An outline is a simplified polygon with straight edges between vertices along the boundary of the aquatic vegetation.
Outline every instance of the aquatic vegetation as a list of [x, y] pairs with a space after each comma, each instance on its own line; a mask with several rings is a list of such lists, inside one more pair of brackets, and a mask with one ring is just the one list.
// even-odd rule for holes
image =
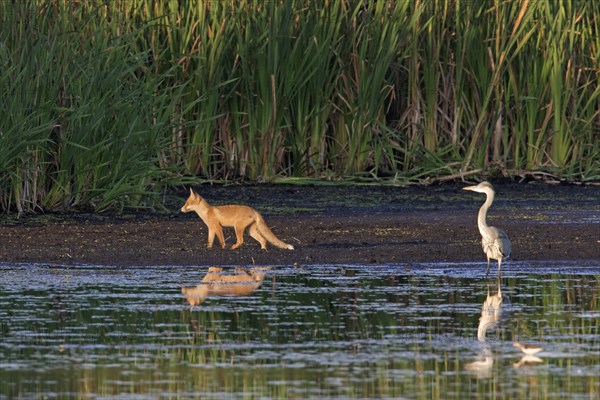
[[600, 5], [596, 2], [556, 2], [520, 1], [507, 2], [341, 1], [198, 2], [148, 1], [36, 1], [0, 2], [0, 90], [2, 118], [0, 122], [0, 210], [21, 212], [85, 206], [98, 211], [128, 207], [161, 207], [160, 195], [167, 186], [201, 179], [270, 181], [276, 178], [351, 179], [356, 181], [389, 179], [395, 182], [444, 180], [468, 175], [513, 176], [543, 174], [582, 182], [600, 179], [599, 109], [599, 38]]

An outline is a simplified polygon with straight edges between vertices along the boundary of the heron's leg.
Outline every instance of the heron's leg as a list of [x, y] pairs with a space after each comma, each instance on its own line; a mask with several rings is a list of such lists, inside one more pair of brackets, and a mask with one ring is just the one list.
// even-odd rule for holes
[[501, 264], [502, 260], [500, 257], [498, 260], [498, 277], [500, 277], [501, 271]]
[[490, 259], [488, 256], [487, 260], [487, 264], [486, 277], [489, 275], [490, 269]]

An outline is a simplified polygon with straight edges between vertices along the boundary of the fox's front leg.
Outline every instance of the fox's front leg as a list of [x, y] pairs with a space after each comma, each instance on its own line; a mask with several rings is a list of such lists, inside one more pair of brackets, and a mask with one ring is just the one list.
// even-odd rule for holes
[[209, 227], [208, 233], [207, 249], [211, 249], [214, 241], [215, 232], [211, 229]]
[[222, 249], [225, 249], [226, 245], [223, 233], [222, 227], [219, 225], [215, 230], [217, 236], [221, 245]]
[[208, 238], [208, 242], [207, 246], [209, 249], [212, 248], [215, 236], [215, 234], [218, 238], [222, 248], [224, 249], [226, 245], [225, 242], [223, 235], [222, 229], [221, 227], [213, 228], [209, 227]]

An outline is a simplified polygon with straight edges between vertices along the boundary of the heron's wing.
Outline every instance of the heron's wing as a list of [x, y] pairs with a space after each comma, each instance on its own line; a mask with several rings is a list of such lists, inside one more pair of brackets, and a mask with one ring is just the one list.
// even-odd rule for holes
[[499, 248], [502, 254], [503, 258], [507, 258], [510, 256], [512, 248], [511, 243], [509, 239], [507, 234], [501, 229], [497, 229], [498, 234], [498, 238], [496, 240], [498, 243]]
[[489, 227], [488, 232], [489, 236], [482, 238], [482, 245], [484, 252], [488, 257], [493, 259], [508, 258], [511, 252], [511, 244], [509, 239], [506, 233], [501, 229], [493, 227]]

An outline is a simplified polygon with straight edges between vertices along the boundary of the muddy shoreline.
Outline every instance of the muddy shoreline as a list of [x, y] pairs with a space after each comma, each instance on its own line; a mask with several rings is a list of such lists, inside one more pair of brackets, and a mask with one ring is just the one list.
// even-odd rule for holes
[[[485, 196], [461, 190], [466, 184], [445, 184], [440, 186], [416, 187], [316, 185], [196, 186], [196, 190], [214, 205], [239, 203], [251, 205], [261, 212], [276, 235], [297, 248], [293, 252], [270, 247], [266, 252], [246, 234], [244, 246], [236, 250], [206, 249], [207, 229], [196, 215], [176, 212], [187, 196], [185, 189], [164, 200], [165, 205], [174, 212], [167, 214], [140, 212], [117, 215], [78, 213], [34, 215], [17, 219], [5, 216], [0, 218], [0, 263], [40, 263], [70, 265], [140, 266], [147, 265], [218, 265], [369, 264], [473, 261], [477, 267], [485, 268], [485, 261], [476, 224], [476, 216]], [[497, 196], [487, 222], [505, 229], [513, 244], [512, 260], [600, 260], [600, 186], [551, 185], [537, 184], [496, 184]], [[226, 243], [231, 246], [235, 241], [232, 229], [226, 229]]]

